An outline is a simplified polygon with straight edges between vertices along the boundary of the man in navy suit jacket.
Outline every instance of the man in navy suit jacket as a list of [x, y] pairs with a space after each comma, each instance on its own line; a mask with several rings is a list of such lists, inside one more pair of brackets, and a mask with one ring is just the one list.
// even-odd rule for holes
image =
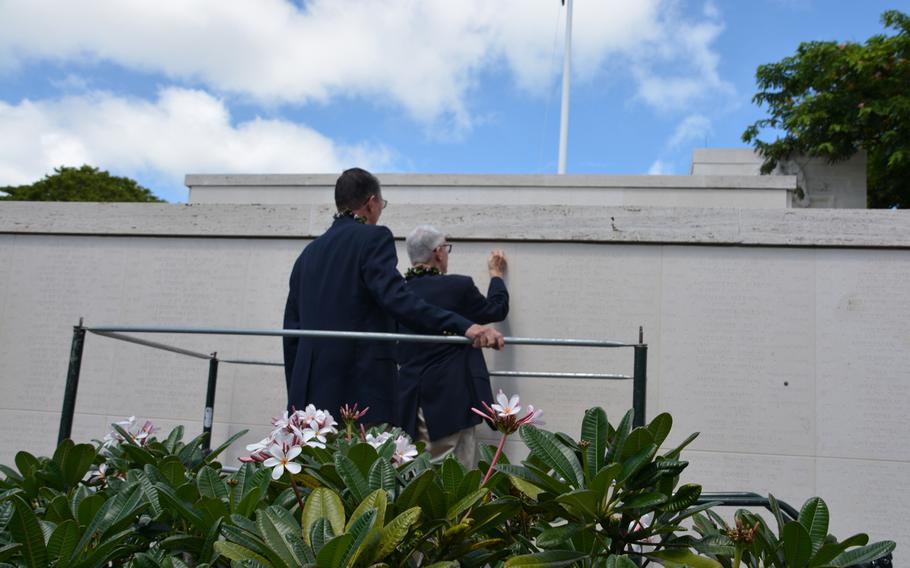
[[[471, 407], [482, 408], [480, 401], [493, 402], [489, 376], [482, 352], [464, 345], [421, 343], [399, 343], [399, 402], [397, 406], [400, 413], [397, 423], [416, 439], [423, 439], [432, 457], [440, 458], [452, 452], [467, 467], [476, 466], [474, 428], [482, 419], [470, 411]], [[491, 278], [486, 298], [476, 287], [469, 276], [447, 275], [449, 253], [452, 245], [446, 243], [445, 236], [431, 226], [419, 226], [407, 237], [407, 250], [413, 266], [406, 275], [409, 288], [426, 301], [480, 323], [502, 322], [509, 312], [509, 297], [503, 278], [507, 261], [501, 251], [493, 251], [487, 263]]]
[[[333, 224], [327, 231], [304, 248], [293, 266], [284, 316], [284, 328], [373, 332], [396, 332], [396, 320], [410, 328], [425, 333], [456, 333], [471, 338], [475, 347], [503, 348], [503, 336], [495, 329], [475, 324], [469, 319], [429, 304], [412, 293], [397, 270], [397, 256], [392, 234], [388, 228], [376, 225], [386, 204], [377, 178], [365, 170], [353, 168], [343, 172], [336, 182], [335, 195], [337, 210]], [[372, 423], [393, 422], [397, 371], [394, 343], [380, 341], [286, 337], [283, 342], [288, 408], [303, 409], [308, 403], [335, 413], [343, 404], [357, 404], [371, 407], [366, 419]]]

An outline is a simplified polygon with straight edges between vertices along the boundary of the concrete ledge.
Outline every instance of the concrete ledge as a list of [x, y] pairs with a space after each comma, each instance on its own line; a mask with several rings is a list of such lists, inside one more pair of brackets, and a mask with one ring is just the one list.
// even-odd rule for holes
[[[730, 209], [710, 208], [531, 206], [458, 206], [400, 205], [388, 209], [381, 220], [400, 238], [418, 224], [431, 222], [458, 240], [649, 243], [712, 245], [892, 248], [910, 248], [910, 212], [895, 210]], [[322, 234], [331, 223], [333, 208], [323, 205], [218, 205], [55, 203], [25, 202], [0, 202], [0, 234], [104, 235], [170, 237], [265, 238], [311, 238]]]
[[[376, 174], [384, 187], [496, 187], [507, 189], [518, 187], [577, 188], [595, 188], [614, 189], [618, 188], [705, 189], [779, 189], [796, 190], [796, 176], [750, 176], [738, 175], [724, 176], [684, 175], [672, 176], [650, 175], [592, 175], [446, 174]], [[218, 187], [222, 188], [263, 187], [334, 188], [337, 174], [187, 174], [184, 183], [189, 187]]]

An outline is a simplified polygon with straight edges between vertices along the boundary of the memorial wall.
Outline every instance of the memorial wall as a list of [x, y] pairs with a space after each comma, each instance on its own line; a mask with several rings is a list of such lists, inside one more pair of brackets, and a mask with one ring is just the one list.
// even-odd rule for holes
[[[596, 338], [635, 342], [641, 325], [649, 351], [648, 418], [667, 410], [676, 421], [668, 446], [697, 430], [702, 434], [684, 455], [691, 463], [686, 476], [709, 490], [770, 492], [798, 507], [809, 496], [822, 495], [832, 510], [832, 532], [841, 536], [864, 529], [875, 539], [897, 540], [896, 558], [904, 558], [910, 526], [910, 301], [910, 215], [902, 211], [539, 206], [395, 205], [381, 219], [400, 237], [418, 223], [432, 223], [452, 236], [451, 272], [470, 274], [483, 290], [487, 284], [485, 257], [492, 248], [503, 248], [509, 257], [510, 316], [500, 329], [510, 336]], [[0, 463], [11, 463], [18, 448], [47, 455], [55, 444], [73, 326], [83, 316], [87, 325], [131, 325], [280, 328], [290, 266], [302, 247], [331, 223], [331, 209], [324, 205], [29, 204], [0, 202]], [[179, 423], [200, 431], [208, 362], [89, 334], [86, 341], [73, 435], [82, 441], [104, 436], [110, 423], [130, 415], [151, 419], [165, 430]], [[284, 409], [284, 375], [279, 367], [221, 364], [215, 410], [214, 443], [241, 429], [251, 429], [245, 440], [259, 439], [268, 429], [269, 418]], [[614, 424], [631, 404], [631, 382], [509, 378], [496, 384], [544, 410], [547, 427], [577, 436], [583, 409], [600, 404]], [[517, 346], [487, 356], [491, 370], [632, 373], [632, 350]], [[279, 338], [173, 335], [148, 338], [221, 357], [280, 361]], [[524, 453], [518, 440], [506, 448], [513, 458]], [[403, 243], [399, 241], [400, 269], [406, 268]]]

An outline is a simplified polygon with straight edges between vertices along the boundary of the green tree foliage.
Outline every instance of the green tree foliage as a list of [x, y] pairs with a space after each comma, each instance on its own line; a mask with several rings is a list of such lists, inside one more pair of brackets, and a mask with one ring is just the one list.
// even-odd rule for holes
[[77, 168], [63, 166], [55, 169], [53, 175], [47, 175], [42, 179], [32, 184], [12, 187], [0, 187], [9, 196], [0, 199], [19, 201], [75, 201], [98, 202], [163, 202], [148, 189], [140, 185], [134, 180], [124, 177], [115, 176], [88, 165]]
[[[753, 98], [754, 103], [767, 106], [769, 116], [749, 126], [742, 137], [764, 156], [763, 174], [773, 170], [778, 162], [799, 154], [824, 158], [834, 163], [846, 159], [863, 149], [868, 155], [868, 203], [870, 207], [910, 207], [910, 17], [898, 11], [886, 11], [881, 18], [885, 27], [894, 30], [894, 35], [875, 35], [863, 43], [807, 42], [800, 45], [795, 55], [785, 58], [779, 62], [760, 66], [756, 73], [758, 92]], [[781, 130], [784, 134], [770, 143], [758, 138], [765, 128]]]

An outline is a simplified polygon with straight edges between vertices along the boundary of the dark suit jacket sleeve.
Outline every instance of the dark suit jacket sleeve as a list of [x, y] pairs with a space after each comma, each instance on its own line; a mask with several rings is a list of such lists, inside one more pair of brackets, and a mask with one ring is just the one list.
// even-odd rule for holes
[[482, 295], [470, 277], [465, 277], [466, 281], [460, 305], [464, 308], [459, 312], [477, 323], [484, 324], [501, 321], [506, 318], [509, 310], [509, 295], [503, 279], [492, 276], [486, 298]]
[[397, 270], [397, 256], [391, 231], [384, 227], [379, 227], [375, 238], [365, 248], [362, 263], [362, 272], [364, 283], [374, 297], [375, 301], [399, 322], [414, 330], [425, 333], [452, 332], [463, 335], [473, 322], [455, 313], [441, 309], [426, 302], [411, 292], [407, 287], [403, 278]]
[[[289, 291], [284, 314], [283, 329], [299, 329], [300, 327], [297, 297], [299, 292], [298, 287], [298, 283], [299, 277], [296, 262], [289, 281]], [[286, 380], [286, 385], [289, 389], [298, 347], [299, 338], [295, 337], [283, 337], [283, 345], [284, 365]]]

